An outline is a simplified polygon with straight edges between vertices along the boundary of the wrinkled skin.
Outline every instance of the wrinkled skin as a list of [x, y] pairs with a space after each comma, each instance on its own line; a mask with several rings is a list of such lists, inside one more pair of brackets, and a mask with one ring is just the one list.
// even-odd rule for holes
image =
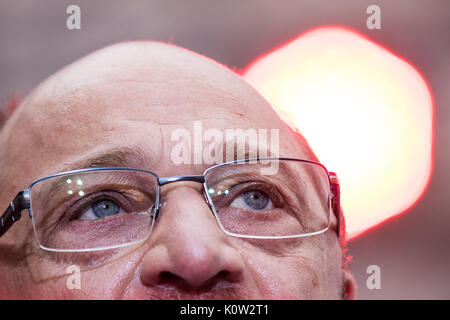
[[[306, 144], [299, 143], [262, 97], [237, 75], [215, 62], [183, 49], [156, 43], [134, 42], [114, 45], [93, 53], [58, 72], [35, 89], [12, 116], [0, 133], [0, 203], [3, 210], [19, 190], [26, 189], [34, 179], [64, 170], [67, 165], [114, 148], [128, 147], [141, 149], [142, 157], [129, 162], [127, 166], [155, 171], [161, 176], [201, 174], [208, 164], [175, 165], [170, 157], [174, 143], [171, 139], [172, 130], [184, 128], [192, 132], [194, 120], [202, 120], [203, 130], [214, 128], [224, 131], [228, 128], [280, 129], [280, 155], [301, 158], [311, 158], [311, 153]], [[142, 244], [113, 251], [104, 257], [84, 254], [50, 253], [37, 248], [31, 222], [26, 213], [0, 240], [0, 298], [24, 299], [172, 299], [232, 298], [259, 299], [328, 299], [353, 298], [355, 289], [353, 277], [342, 266], [342, 251], [335, 231], [337, 219], [333, 216], [330, 229], [321, 235], [293, 240], [246, 240], [228, 236], [221, 231], [203, 197], [201, 183], [183, 182], [164, 186], [162, 190], [163, 206], [151, 237]], [[67, 267], [73, 264], [81, 266], [81, 290], [69, 290], [66, 284], [68, 278]]]

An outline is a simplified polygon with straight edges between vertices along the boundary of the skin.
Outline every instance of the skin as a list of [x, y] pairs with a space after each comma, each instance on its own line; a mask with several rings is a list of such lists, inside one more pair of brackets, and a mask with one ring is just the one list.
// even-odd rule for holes
[[[202, 120], [203, 130], [214, 128], [224, 132], [227, 128], [280, 129], [280, 156], [311, 158], [311, 152], [306, 144], [298, 143], [287, 126], [280, 120], [269, 105], [251, 86], [225, 67], [192, 52], [163, 44], [144, 42], [132, 42], [110, 46], [93, 53], [63, 69], [45, 81], [32, 92], [13, 115], [0, 133], [0, 181], [0, 204], [5, 208], [19, 190], [25, 189], [35, 179], [64, 170], [69, 165], [113, 148], [138, 148], [143, 156], [130, 162], [127, 166], [151, 170], [162, 176], [200, 174], [210, 165], [204, 164], [175, 165], [170, 157], [175, 142], [170, 139], [174, 130], [184, 128], [192, 132], [194, 120]], [[342, 266], [342, 252], [335, 230], [336, 220], [333, 215], [331, 229], [321, 235], [293, 240], [247, 240], [228, 236], [222, 232], [203, 197], [201, 183], [179, 182], [162, 187], [163, 205], [151, 237], [142, 244], [112, 251], [105, 256], [78, 254], [52, 254], [36, 247], [31, 221], [26, 214], [0, 240], [0, 297], [14, 299], [227, 299], [337, 299], [354, 297], [355, 287], [351, 274]], [[67, 267], [74, 264], [81, 267], [81, 290], [67, 289]]]

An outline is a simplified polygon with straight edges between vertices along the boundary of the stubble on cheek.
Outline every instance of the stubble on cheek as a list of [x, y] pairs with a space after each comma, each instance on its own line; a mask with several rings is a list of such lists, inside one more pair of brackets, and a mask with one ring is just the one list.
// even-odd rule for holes
[[257, 296], [253, 299], [286, 299], [290, 300], [305, 299], [312, 299], [318, 285], [318, 275], [315, 269], [308, 265], [308, 259], [298, 253], [293, 255], [273, 255], [261, 250], [253, 251], [243, 250], [243, 255], [246, 262], [246, 268], [252, 283], [256, 288]]
[[118, 252], [112, 251], [107, 256], [100, 256], [95, 260], [78, 253], [50, 253], [39, 249], [32, 254], [25, 258], [27, 266], [21, 270], [21, 289], [16, 298], [25, 299], [120, 299], [134, 274], [139, 258], [133, 251]]
[[263, 244], [257, 248], [243, 250], [246, 254], [247, 267], [252, 275], [260, 293], [267, 299], [341, 299], [342, 287], [342, 280], [341, 251], [332, 234], [327, 234], [321, 236], [298, 239], [287, 241], [277, 241], [274, 250], [264, 250]]

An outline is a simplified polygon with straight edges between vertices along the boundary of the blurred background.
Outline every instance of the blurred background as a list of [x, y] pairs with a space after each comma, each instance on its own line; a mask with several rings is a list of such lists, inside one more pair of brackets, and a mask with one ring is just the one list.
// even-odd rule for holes
[[[160, 0], [148, 1], [133, 0], [125, 2], [117, 0], [102, 1], [2, 0], [0, 4], [0, 103], [6, 103], [11, 94], [17, 92], [24, 96], [41, 81], [56, 71], [82, 56], [112, 43], [129, 40], [154, 40], [172, 43], [195, 51], [218, 61], [236, 70], [241, 70], [256, 58], [309, 29], [323, 25], [338, 25], [355, 29], [413, 64], [423, 75], [430, 86], [435, 103], [434, 144], [434, 168], [429, 186], [418, 202], [404, 213], [350, 241], [349, 253], [353, 258], [351, 268], [358, 284], [358, 299], [450, 299], [450, 70], [450, 0], [425, 1], [411, 0], [381, 1], [377, 0], [303, 1], [268, 0], [216, 1], [207, 0], [175, 1]], [[81, 8], [81, 30], [68, 30], [66, 26], [66, 8], [73, 3]], [[366, 25], [368, 5], [377, 4], [381, 10], [381, 29], [369, 30]], [[381, 289], [368, 290], [366, 283], [368, 276], [367, 267], [375, 264], [381, 268]]]

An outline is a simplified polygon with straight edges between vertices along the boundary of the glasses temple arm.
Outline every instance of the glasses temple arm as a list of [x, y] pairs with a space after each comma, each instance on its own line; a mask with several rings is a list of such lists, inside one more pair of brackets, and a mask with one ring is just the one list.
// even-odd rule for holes
[[332, 199], [331, 203], [332, 209], [335, 215], [337, 220], [336, 229], [338, 239], [340, 239], [341, 234], [341, 218], [340, 197], [340, 188], [339, 181], [335, 172], [330, 172], [330, 178], [332, 195]]
[[30, 202], [28, 189], [23, 191], [19, 192], [4, 212], [0, 218], [0, 237], [9, 230], [12, 225], [21, 218], [21, 211], [30, 207]]

